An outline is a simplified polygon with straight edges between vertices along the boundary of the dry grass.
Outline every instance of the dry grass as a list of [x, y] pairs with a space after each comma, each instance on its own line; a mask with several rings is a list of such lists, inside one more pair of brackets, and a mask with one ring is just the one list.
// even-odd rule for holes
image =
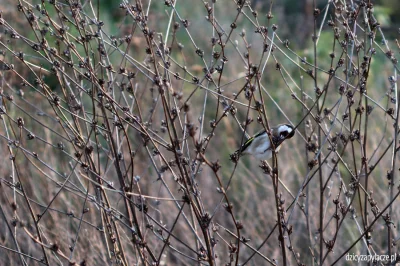
[[[397, 52], [399, 48], [393, 40], [386, 40], [373, 11], [371, 1], [325, 1], [323, 10], [313, 6], [300, 39], [312, 40], [301, 52], [280, 36], [273, 5], [266, 16], [244, 1], [176, 1], [122, 0], [119, 7], [100, 5], [95, 1], [32, 1], [18, 1], [17, 11], [6, 4], [0, 19], [0, 93], [1, 120], [0, 129], [1, 179], [0, 208], [2, 229], [0, 248], [0, 259], [10, 265], [282, 265], [310, 265], [353, 264], [345, 259], [346, 254], [398, 255], [399, 204], [398, 124]], [[292, 123], [297, 132], [269, 162], [259, 162], [250, 157], [229, 156], [246, 140], [246, 136], [279, 123]]]

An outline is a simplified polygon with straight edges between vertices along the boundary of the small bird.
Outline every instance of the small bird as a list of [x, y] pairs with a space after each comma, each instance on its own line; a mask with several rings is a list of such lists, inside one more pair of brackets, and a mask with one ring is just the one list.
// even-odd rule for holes
[[[243, 155], [249, 154], [255, 157], [260, 160], [269, 160], [272, 156], [272, 148], [269, 137], [265, 130], [264, 130], [249, 139], [243, 144], [241, 148], [234, 153], [239, 157]], [[271, 138], [274, 144], [275, 151], [278, 151], [281, 147], [282, 142], [287, 139], [291, 138], [295, 135], [294, 127], [288, 124], [280, 124], [275, 127], [270, 128], [272, 133]]]

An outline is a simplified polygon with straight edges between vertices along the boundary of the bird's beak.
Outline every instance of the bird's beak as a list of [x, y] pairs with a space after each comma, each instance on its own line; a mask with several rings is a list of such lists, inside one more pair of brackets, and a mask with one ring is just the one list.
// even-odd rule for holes
[[288, 139], [293, 137], [295, 133], [295, 129], [294, 131], [293, 129], [285, 139]]

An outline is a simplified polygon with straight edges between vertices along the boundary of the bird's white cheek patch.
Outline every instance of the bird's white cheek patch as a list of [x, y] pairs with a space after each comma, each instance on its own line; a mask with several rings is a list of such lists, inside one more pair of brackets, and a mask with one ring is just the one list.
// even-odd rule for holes
[[283, 127], [282, 125], [280, 132], [282, 132], [286, 131], [290, 134], [292, 131], [292, 129], [291, 128], [286, 126], [285, 124]]

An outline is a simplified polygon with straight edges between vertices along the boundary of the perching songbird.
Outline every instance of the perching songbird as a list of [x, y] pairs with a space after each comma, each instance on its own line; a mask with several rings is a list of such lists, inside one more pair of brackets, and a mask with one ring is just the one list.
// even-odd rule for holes
[[[235, 152], [239, 157], [243, 155], [249, 154], [260, 160], [269, 160], [272, 156], [272, 148], [270, 141], [265, 129], [254, 136], [250, 138], [244, 143], [240, 149]], [[275, 151], [278, 151], [281, 147], [282, 142], [285, 140], [293, 137], [295, 133], [293, 126], [286, 124], [280, 124], [276, 126], [271, 128], [271, 134], [272, 132], [271, 138], [273, 142], [275, 147]]]

